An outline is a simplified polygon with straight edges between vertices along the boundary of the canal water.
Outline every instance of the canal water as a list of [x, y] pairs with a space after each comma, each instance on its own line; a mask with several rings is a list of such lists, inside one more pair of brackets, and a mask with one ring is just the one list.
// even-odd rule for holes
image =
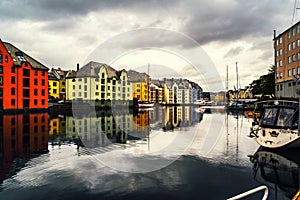
[[[225, 199], [262, 185], [267, 185], [269, 189], [269, 199], [290, 199], [299, 190], [299, 159], [295, 151], [271, 151], [260, 148], [252, 138], [248, 137], [252, 118], [245, 112], [227, 112], [221, 107], [208, 107], [204, 109], [190, 106], [164, 107], [158, 107], [152, 109], [136, 110], [114, 108], [116, 109], [98, 111], [92, 110], [74, 110], [68, 114], [60, 115], [44, 113], [5, 115], [0, 116], [0, 199], [155, 199]], [[263, 193], [259, 193], [246, 199], [259, 199]]]

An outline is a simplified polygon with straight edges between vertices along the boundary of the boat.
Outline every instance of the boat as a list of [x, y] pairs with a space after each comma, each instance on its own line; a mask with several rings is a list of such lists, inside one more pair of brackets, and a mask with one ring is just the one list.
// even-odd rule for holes
[[153, 108], [154, 107], [154, 103], [148, 102], [138, 102], [138, 107], [141, 108]]
[[254, 138], [257, 143], [263, 147], [268, 148], [300, 148], [300, 124], [298, 124], [299, 118], [299, 106], [297, 102], [291, 101], [273, 101], [273, 103], [263, 103], [263, 106], [258, 106], [261, 113], [260, 118], [254, 117], [254, 121], [250, 130], [250, 134], [249, 136]]

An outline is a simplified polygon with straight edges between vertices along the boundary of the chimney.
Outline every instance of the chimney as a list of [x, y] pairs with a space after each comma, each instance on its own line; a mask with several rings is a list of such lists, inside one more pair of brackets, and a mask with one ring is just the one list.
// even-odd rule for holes
[[79, 71], [79, 63], [77, 63], [77, 71]]
[[276, 37], [276, 30], [274, 28], [273, 36], [275, 40]]

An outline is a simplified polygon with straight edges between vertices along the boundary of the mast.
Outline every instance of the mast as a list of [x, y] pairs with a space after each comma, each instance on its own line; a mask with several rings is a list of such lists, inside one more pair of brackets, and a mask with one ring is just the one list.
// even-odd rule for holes
[[237, 100], [239, 98], [238, 95], [238, 88], [239, 90], [238, 83], [238, 66], [236, 61], [236, 78], [237, 78], [236, 82], [237, 92], [237, 96], [236, 94]]
[[228, 93], [228, 65], [226, 65], [226, 76], [225, 91], [225, 98], [226, 102], [225, 102], [226, 104], [229, 100], [227, 96], [228, 95], [230, 95], [226, 93]]

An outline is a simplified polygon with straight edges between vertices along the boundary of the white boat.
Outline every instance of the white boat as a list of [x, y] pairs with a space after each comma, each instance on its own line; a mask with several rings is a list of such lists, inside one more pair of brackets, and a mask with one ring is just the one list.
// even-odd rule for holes
[[150, 108], [154, 107], [154, 103], [149, 103], [151, 102], [147, 103], [149, 102], [139, 102], [138, 105], [139, 108]]
[[262, 108], [262, 112], [260, 120], [258, 122], [254, 122], [251, 128], [250, 136], [254, 138], [258, 144], [264, 147], [269, 148], [296, 148], [300, 147], [300, 134], [299, 130], [300, 124], [298, 124], [299, 116], [299, 108], [297, 102], [289, 102], [287, 103], [276, 101], [275, 100], [275, 104], [271, 105], [270, 104]]

